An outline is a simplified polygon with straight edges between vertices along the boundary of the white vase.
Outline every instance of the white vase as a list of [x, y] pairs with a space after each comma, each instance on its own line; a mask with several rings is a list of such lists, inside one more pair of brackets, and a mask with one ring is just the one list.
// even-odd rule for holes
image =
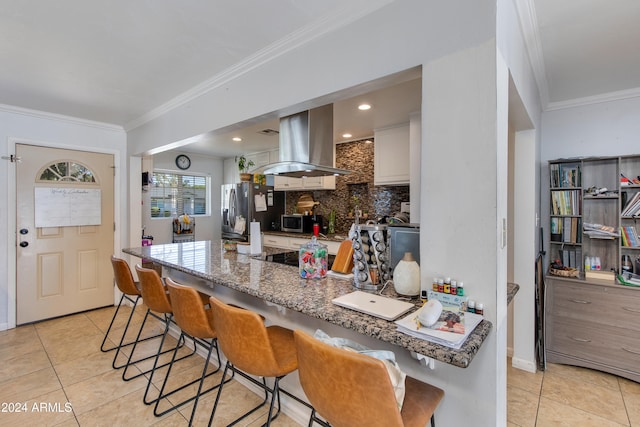
[[420, 292], [420, 268], [410, 252], [405, 252], [404, 256], [398, 263], [393, 271], [393, 281], [396, 292], [401, 295], [410, 296], [417, 296]]

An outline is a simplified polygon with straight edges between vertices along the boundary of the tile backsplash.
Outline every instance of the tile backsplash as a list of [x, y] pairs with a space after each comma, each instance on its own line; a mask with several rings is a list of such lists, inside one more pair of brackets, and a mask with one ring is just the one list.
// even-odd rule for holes
[[297, 201], [302, 194], [311, 194], [314, 200], [320, 202], [317, 212], [327, 218], [331, 209], [335, 209], [337, 214], [336, 225], [336, 233], [346, 233], [353, 222], [353, 209], [356, 202], [364, 215], [373, 220], [400, 212], [401, 202], [409, 201], [409, 186], [374, 186], [374, 149], [373, 138], [363, 140], [336, 144], [336, 167], [353, 171], [350, 175], [336, 177], [336, 191], [330, 190], [304, 191], [291, 191], [286, 193], [286, 213], [293, 213]]

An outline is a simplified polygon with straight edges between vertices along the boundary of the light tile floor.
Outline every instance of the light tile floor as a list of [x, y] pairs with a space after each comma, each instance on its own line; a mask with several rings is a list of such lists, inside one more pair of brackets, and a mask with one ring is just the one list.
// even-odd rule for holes
[[511, 360], [507, 360], [508, 427], [575, 426], [585, 427], [632, 426], [640, 426], [640, 384], [607, 373], [565, 365], [549, 364], [544, 372], [530, 373], [511, 367]]
[[[104, 308], [7, 330], [0, 332], [0, 405], [0, 426], [151, 426], [186, 426], [193, 406], [188, 404], [161, 417], [154, 417], [153, 406], [144, 405], [142, 401], [147, 381], [147, 375], [125, 382], [122, 378], [122, 369], [114, 370], [112, 364], [114, 352], [102, 353], [99, 348], [115, 308]], [[235, 380], [224, 386], [214, 426], [226, 425], [262, 399]], [[171, 375], [168, 387], [172, 386], [172, 379], [181, 384], [187, 379], [201, 377], [204, 359], [196, 356], [177, 362]], [[194, 425], [199, 426], [207, 424], [216, 395], [215, 390], [201, 397], [197, 410]], [[259, 426], [266, 420], [266, 409], [256, 412], [238, 425]], [[151, 353], [160, 340], [148, 340], [136, 350], [136, 354]], [[166, 372], [164, 367], [154, 378], [151, 396], [156, 396]], [[282, 412], [272, 425], [282, 427], [298, 426]], [[139, 307], [136, 311], [131, 337], [135, 336], [146, 309]], [[125, 319], [121, 311], [116, 327], [110, 336], [116, 339], [121, 336]], [[150, 328], [144, 327], [147, 335], [163, 331], [160, 322], [155, 321]], [[195, 394], [196, 384], [190, 389], [172, 396], [170, 400], [174, 402], [189, 393]], [[219, 382], [221, 371], [210, 377], [205, 384], [211, 385]], [[142, 370], [151, 368], [152, 360], [136, 365]], [[165, 408], [170, 404], [164, 399], [159, 409]], [[122, 363], [126, 360], [123, 355], [118, 361]], [[130, 375], [140, 372], [136, 369]], [[210, 364], [211, 371], [216, 367]]]
[[[161, 417], [154, 417], [152, 407], [141, 403], [147, 381], [146, 375], [127, 382], [122, 380], [122, 370], [114, 370], [111, 366], [114, 352], [101, 353], [99, 347], [115, 308], [105, 308], [16, 328], [0, 332], [0, 419], [0, 426], [112, 426], [127, 425], [186, 426], [192, 408], [190, 404]], [[508, 359], [508, 423], [509, 427], [576, 426], [640, 426], [640, 384], [605, 373], [563, 365], [550, 364], [545, 372], [529, 373], [513, 368]], [[260, 399], [237, 381], [225, 386], [214, 426], [225, 425]], [[200, 376], [203, 359], [194, 357], [180, 361], [172, 378], [180, 381]], [[201, 398], [196, 415], [195, 425], [206, 425], [215, 397], [215, 390]], [[264, 410], [249, 418], [243, 425], [254, 427], [262, 424], [266, 415]], [[298, 425], [282, 413], [273, 426], [288, 427]], [[117, 326], [111, 337], [120, 337], [125, 319], [120, 315]], [[141, 352], [151, 352], [158, 341], [148, 341], [140, 347]], [[166, 370], [160, 370], [151, 393], [157, 392]], [[134, 333], [142, 320], [143, 311], [139, 308], [134, 318]], [[148, 335], [161, 330], [159, 324], [147, 329]], [[137, 365], [142, 370], [150, 368], [151, 360]], [[219, 373], [208, 380], [208, 384], [218, 383]]]

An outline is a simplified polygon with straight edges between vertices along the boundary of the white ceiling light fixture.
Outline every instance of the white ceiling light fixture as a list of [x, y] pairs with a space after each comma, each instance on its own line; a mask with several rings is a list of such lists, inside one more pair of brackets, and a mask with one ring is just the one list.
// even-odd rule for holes
[[371, 109], [371, 105], [365, 103], [358, 106], [358, 109], [364, 111]]
[[344, 138], [351, 138], [352, 136], [353, 135], [349, 133], [345, 133], [341, 136]]
[[235, 142], [241, 142], [242, 140], [242, 138], [238, 137], [234, 137], [231, 139]]

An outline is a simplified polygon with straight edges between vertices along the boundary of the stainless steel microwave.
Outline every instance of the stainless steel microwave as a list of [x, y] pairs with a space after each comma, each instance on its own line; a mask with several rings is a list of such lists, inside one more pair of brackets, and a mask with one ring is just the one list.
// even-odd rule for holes
[[322, 228], [322, 217], [319, 215], [314, 216], [310, 215], [294, 214], [285, 214], [281, 216], [281, 231], [297, 233], [313, 233], [313, 224], [318, 223]]

